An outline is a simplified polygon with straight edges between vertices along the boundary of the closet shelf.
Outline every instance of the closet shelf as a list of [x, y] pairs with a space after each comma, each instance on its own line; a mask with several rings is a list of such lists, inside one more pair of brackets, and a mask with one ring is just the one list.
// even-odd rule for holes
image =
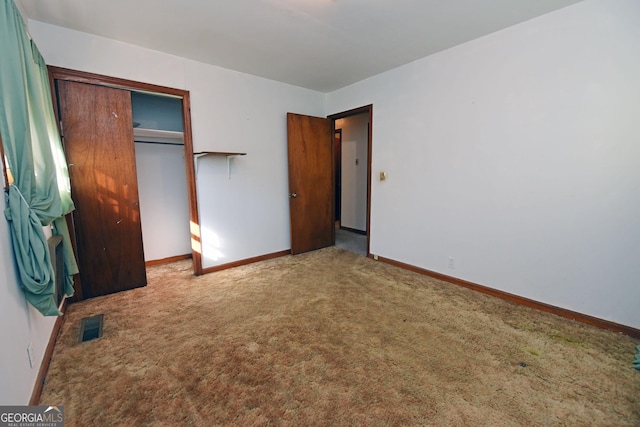
[[133, 128], [134, 142], [141, 142], [154, 143], [167, 144], [184, 145], [183, 132], [172, 131], [140, 128]]

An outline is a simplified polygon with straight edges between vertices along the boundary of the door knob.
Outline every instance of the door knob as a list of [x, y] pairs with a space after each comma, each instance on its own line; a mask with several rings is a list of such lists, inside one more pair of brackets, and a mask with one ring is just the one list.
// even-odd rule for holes
[[293, 192], [295, 193], [290, 193], [289, 196], [289, 198], [297, 198], [297, 193]]

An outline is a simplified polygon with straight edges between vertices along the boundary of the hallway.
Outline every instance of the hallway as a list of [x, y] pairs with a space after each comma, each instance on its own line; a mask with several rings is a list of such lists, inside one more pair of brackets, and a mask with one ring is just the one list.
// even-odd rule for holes
[[336, 233], [335, 246], [360, 255], [366, 256], [367, 247], [367, 236], [365, 235], [343, 229], [339, 228], [336, 228]]

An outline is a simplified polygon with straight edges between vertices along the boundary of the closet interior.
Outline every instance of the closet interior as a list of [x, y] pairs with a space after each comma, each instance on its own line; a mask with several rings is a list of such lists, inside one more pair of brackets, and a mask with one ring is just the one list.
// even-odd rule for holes
[[148, 263], [169, 258], [188, 257], [191, 253], [189, 202], [184, 155], [182, 98], [143, 92], [131, 91], [131, 97], [136, 166], [137, 171], [141, 221], [145, 261]]

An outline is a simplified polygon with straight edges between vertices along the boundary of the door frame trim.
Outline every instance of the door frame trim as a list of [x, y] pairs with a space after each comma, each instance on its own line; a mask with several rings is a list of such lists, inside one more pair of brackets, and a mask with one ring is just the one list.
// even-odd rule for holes
[[366, 248], [366, 256], [370, 255], [371, 209], [371, 195], [372, 177], [371, 173], [372, 167], [372, 131], [373, 109], [373, 104], [367, 105], [327, 116], [327, 118], [332, 119], [334, 132], [335, 130], [335, 121], [339, 119], [361, 114], [368, 113], [368, 125], [367, 170], [367, 198], [366, 219], [367, 223], [366, 230], [367, 241]]
[[[341, 199], [342, 189], [341, 191], [342, 181], [342, 155], [341, 151], [342, 147], [342, 129], [335, 129], [335, 122], [333, 122], [334, 132], [334, 150], [338, 150], [336, 154], [334, 151], [334, 167], [333, 173], [335, 181], [334, 186], [336, 194], [334, 194], [335, 205], [334, 206], [334, 215], [337, 221], [341, 223], [341, 212], [342, 206]], [[337, 163], [335, 158], [339, 156], [339, 163], [340, 165], [339, 170], [334, 169]], [[339, 144], [335, 143], [337, 138], [335, 137], [339, 134]], [[339, 214], [335, 215], [339, 210], [340, 212]]]
[[193, 149], [190, 107], [190, 91], [125, 79], [113, 77], [54, 66], [48, 66], [50, 84], [57, 124], [61, 125], [57, 106], [58, 102], [55, 87], [55, 80], [63, 80], [134, 91], [140, 91], [174, 96], [182, 99], [182, 110], [184, 153], [189, 204], [192, 255], [193, 267], [195, 275], [203, 275], [202, 264], [202, 257], [199, 251], [201, 246], [200, 230], [195, 173], [195, 167], [193, 159]]

